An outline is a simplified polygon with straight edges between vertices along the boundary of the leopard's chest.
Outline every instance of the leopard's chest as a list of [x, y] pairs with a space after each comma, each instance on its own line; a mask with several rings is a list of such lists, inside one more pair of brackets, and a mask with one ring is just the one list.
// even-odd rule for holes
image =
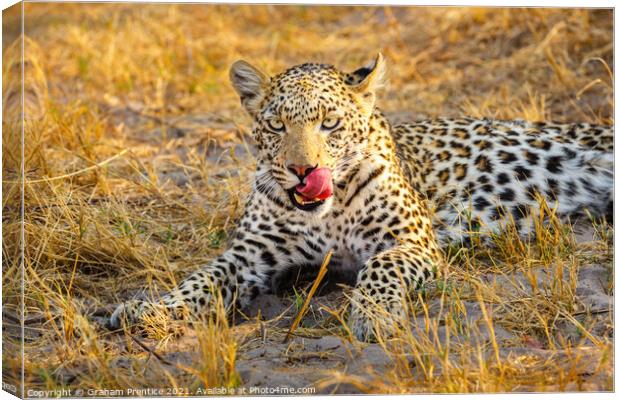
[[[352, 272], [356, 272], [365, 264], [367, 260], [383, 248], [387, 248], [391, 245], [375, 234], [367, 234], [381, 231], [375, 228], [375, 224], [370, 227], [364, 224], [368, 219], [370, 211], [376, 218], [377, 210], [364, 209], [363, 212], [343, 212], [336, 217], [328, 218], [321, 223], [309, 228], [306, 240], [314, 241], [318, 245], [324, 242], [319, 262], [323, 259], [324, 255], [331, 251], [333, 260], [332, 267], [337, 270]], [[323, 241], [317, 238], [324, 238]]]

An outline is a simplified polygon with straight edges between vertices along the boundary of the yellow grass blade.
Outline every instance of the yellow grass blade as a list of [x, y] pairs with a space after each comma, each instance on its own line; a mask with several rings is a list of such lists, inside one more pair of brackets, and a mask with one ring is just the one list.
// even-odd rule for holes
[[[59, 180], [64, 179], [84, 173], [94, 169], [99, 168], [118, 158], [122, 156], [129, 151], [129, 149], [125, 149], [117, 154], [89, 167], [67, 174], [59, 176], [47, 178], [32, 180], [26, 180], [25, 183], [32, 184], [36, 183], [40, 183]], [[2, 183], [19, 183], [19, 181], [4, 181], [3, 179]]]
[[289, 339], [290, 335], [296, 330], [301, 320], [305, 314], [308, 308], [309, 304], [322, 280], [327, 272], [327, 267], [333, 253], [333, 250], [329, 250], [323, 261], [317, 277], [314, 282], [306, 299], [303, 305], [297, 315], [285, 337], [283, 343], [286, 343]]

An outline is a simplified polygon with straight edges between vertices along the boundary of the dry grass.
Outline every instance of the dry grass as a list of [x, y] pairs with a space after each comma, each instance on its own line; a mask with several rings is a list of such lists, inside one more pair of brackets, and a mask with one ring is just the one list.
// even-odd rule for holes
[[[613, 123], [612, 11], [602, 10], [347, 7], [245, 6], [26, 3], [26, 35], [25, 212], [24, 305], [26, 312], [26, 387], [39, 389], [151, 387], [153, 381], [177, 388], [189, 388], [239, 385], [234, 360], [250, 338], [265, 337], [263, 324], [229, 326], [225, 318], [216, 318], [192, 333], [202, 364], [194, 358], [170, 365], [158, 358], [158, 352], [172, 349], [176, 340], [163, 332], [153, 332], [142, 342], [104, 330], [99, 324], [111, 305], [141, 292], [154, 297], [221, 251], [242, 208], [254, 162], [250, 152], [249, 123], [227, 81], [227, 68], [241, 56], [271, 72], [308, 60], [329, 62], [347, 70], [358, 66], [380, 48], [390, 63], [389, 82], [380, 97], [381, 107], [397, 118], [468, 115], [512, 119]], [[597, 315], [582, 307], [574, 292], [579, 265], [594, 261], [611, 266], [613, 251], [609, 240], [600, 240], [586, 248], [576, 244], [564, 224], [554, 223], [537, 226], [535, 244], [517, 239], [509, 232], [497, 238], [497, 249], [454, 249], [453, 269], [434, 287], [420, 293], [425, 302], [413, 298], [411, 313], [423, 321], [423, 333], [403, 328], [396, 339], [379, 338], [382, 346], [394, 355], [394, 368], [381, 379], [363, 379], [337, 370], [325, 383], [348, 383], [366, 392], [445, 392], [539, 390], [612, 390], [611, 339], [590, 332]], [[16, 378], [21, 363], [10, 317], [19, 315], [19, 186], [20, 154], [18, 104], [20, 50], [13, 10], [4, 14], [3, 73], [3, 227], [4, 377]], [[510, 358], [500, 350], [492, 328], [499, 325], [545, 351]], [[480, 305], [488, 331], [464, 321], [469, 303]], [[343, 309], [338, 309], [323, 331], [347, 336]], [[582, 352], [598, 356], [595, 367], [583, 369]], [[580, 340], [565, 338], [566, 324], [578, 329]], [[424, 304], [434, 301], [441, 303], [440, 312], [430, 313]], [[610, 238], [611, 227], [596, 224], [601, 237]], [[489, 273], [505, 277], [502, 285], [484, 278]], [[468, 337], [461, 341], [439, 340], [441, 330], [449, 337]], [[512, 279], [520, 272], [531, 285]], [[537, 274], [545, 275], [544, 286], [538, 286]]]
[[[574, 241], [573, 234], [565, 229], [558, 233], [559, 221], [553, 217], [549, 225], [536, 227], [536, 243], [506, 234], [493, 250], [476, 253], [476, 248], [458, 260], [452, 258], [452, 265], [459, 265], [464, 268], [454, 268], [428, 291], [422, 289], [418, 299], [411, 299], [407, 302], [411, 307], [408, 318], [418, 321], [412, 325], [400, 324], [389, 329], [390, 335], [377, 339], [385, 351], [393, 356], [394, 368], [376, 379], [357, 383], [363, 391], [387, 393], [436, 392], [569, 391], [611, 390], [613, 344], [610, 338], [591, 333], [595, 310], [586, 309], [576, 294], [580, 258], [577, 246], [565, 253], [557, 243], [558, 238], [564, 242]], [[507, 255], [502, 243], [514, 242], [512, 249], [527, 249], [526, 253], [517, 252]], [[496, 336], [496, 329], [515, 334], [511, 337]], [[429, 305], [439, 303], [433, 312], [429, 312]], [[478, 310], [481, 318], [467, 314]], [[606, 316], [611, 324], [611, 314]], [[378, 313], [378, 319], [386, 319]]]

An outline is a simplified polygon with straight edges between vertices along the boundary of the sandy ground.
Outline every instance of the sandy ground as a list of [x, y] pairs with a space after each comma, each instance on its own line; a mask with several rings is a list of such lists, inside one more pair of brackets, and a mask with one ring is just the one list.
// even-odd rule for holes
[[[343, 301], [342, 289], [334, 289], [315, 297], [298, 333], [284, 343], [286, 333], [297, 313], [292, 296], [263, 295], [259, 297], [249, 310], [245, 310], [248, 320], [236, 322], [235, 332], [255, 331], [256, 324], [260, 325], [259, 333], [245, 336], [239, 347], [236, 367], [242, 382], [236, 393], [245, 389], [249, 392], [259, 390], [285, 390], [289, 388], [312, 388], [318, 393], [364, 393], [362, 389], [368, 382], [381, 381], [384, 374], [392, 373], [396, 363], [407, 359], [412, 370], [416, 368], [415, 354], [395, 354], [376, 343], [349, 342], [344, 337], [327, 333], [324, 327], [334, 322], [324, 308], [337, 308]], [[441, 318], [444, 305], [438, 298], [428, 303], [429, 317], [419, 316], [411, 319], [411, 329], [422, 340], [436, 341], [444, 346], [447, 342], [462, 343], [470, 341], [474, 332], [478, 341], [489, 341], [494, 334], [501, 360], [521, 360], [524, 364], [537, 362], [566, 363], [567, 368], [575, 368], [567, 361], [580, 359], [578, 374], [583, 376], [582, 386], [558, 387], [551, 381], [545, 390], [597, 390], [603, 383], [600, 376], [591, 377], [604, 355], [600, 352], [592, 352], [593, 341], [613, 337], [611, 322], [613, 311], [613, 297], [608, 295], [605, 283], [609, 278], [609, 269], [600, 264], [582, 265], [578, 275], [577, 296], [596, 317], [596, 321], [589, 325], [593, 339], [587, 339], [570, 351], [545, 348], [539, 340], [515, 335], [498, 323], [489, 328], [477, 301], [464, 301], [466, 318], [461, 322], [463, 333], [457, 336], [442, 324]], [[152, 357], [145, 371], [167, 368], [174, 373], [182, 372], [173, 364], [192, 365], [199, 363], [195, 349], [198, 345], [196, 336], [190, 330], [158, 351], [159, 358]], [[543, 268], [536, 271], [535, 284], [521, 273], [508, 275], [486, 274], [485, 279], [509, 290], [519, 288], [530, 292], [533, 286], [540, 288], [550, 285], [550, 271]], [[572, 324], [567, 324], [559, 332], [566, 337], [579, 341], [581, 336]], [[587, 242], [594, 233], [586, 228], [579, 238], [582, 243]], [[142, 343], [154, 350], [158, 344], [156, 340], [141, 339]], [[347, 375], [346, 383], [332, 383], [332, 379], [339, 374]], [[437, 329], [429, 329], [427, 322], [436, 319], [440, 321]], [[538, 385], [520, 387], [521, 391], [542, 390]], [[483, 358], [493, 358], [495, 349], [489, 347]], [[440, 375], [442, 366], [438, 361], [436, 373]], [[120, 365], [127, 360], [121, 356], [117, 361]], [[356, 386], [356, 382], [366, 382], [361, 386]], [[472, 352], [471, 357], [479, 357]]]

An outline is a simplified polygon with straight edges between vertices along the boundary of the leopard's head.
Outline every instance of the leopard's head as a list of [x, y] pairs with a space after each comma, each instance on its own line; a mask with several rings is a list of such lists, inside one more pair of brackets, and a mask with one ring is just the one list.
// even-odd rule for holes
[[253, 119], [253, 135], [259, 149], [256, 185], [271, 195], [281, 197], [303, 212], [322, 215], [330, 208], [333, 201], [333, 187], [347, 177], [349, 171], [359, 163], [367, 153], [369, 121], [375, 106], [375, 93], [382, 80], [386, 62], [379, 53], [371, 63], [349, 74], [342, 73], [330, 65], [318, 64], [305, 64], [293, 67], [280, 74], [270, 77], [245, 61], [235, 61], [230, 70], [230, 79], [244, 106]]

